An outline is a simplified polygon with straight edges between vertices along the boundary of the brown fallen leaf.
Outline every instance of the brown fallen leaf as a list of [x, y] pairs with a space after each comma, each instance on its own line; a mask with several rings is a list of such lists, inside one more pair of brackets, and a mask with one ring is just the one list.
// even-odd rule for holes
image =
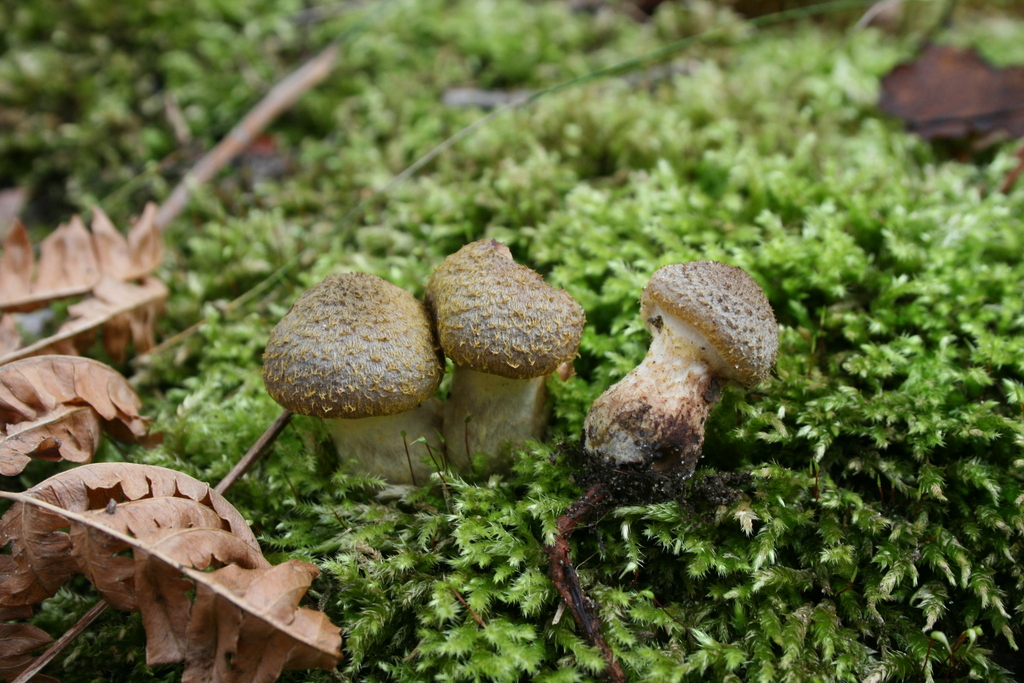
[[97, 361], [73, 356], [39, 356], [0, 366], [0, 475], [13, 476], [21, 472], [32, 459], [65, 460], [82, 463], [89, 462], [97, 449], [101, 431], [105, 429], [118, 439], [148, 442], [147, 429], [148, 420], [140, 415], [141, 401], [124, 377], [111, 368]]
[[88, 230], [77, 215], [67, 224], [62, 224], [42, 241], [37, 262], [27, 232], [20, 222], [15, 223], [3, 240], [0, 256], [0, 310], [21, 312], [35, 310], [59, 299], [87, 294], [104, 276], [124, 282], [148, 277], [159, 265], [162, 258], [162, 238], [155, 222], [157, 207], [150, 203], [130, 230], [126, 240], [99, 207], [93, 209], [92, 231]]
[[2, 314], [0, 317], [0, 356], [5, 355], [17, 349], [21, 344], [20, 336], [17, 330], [14, 316], [10, 314]]
[[17, 218], [25, 203], [27, 196], [27, 192], [25, 188], [7, 188], [0, 191], [0, 240], [4, 237], [9, 229]]
[[169, 293], [166, 286], [155, 278], [147, 277], [139, 284], [126, 283], [105, 276], [92, 290], [92, 295], [68, 308], [69, 317], [55, 334], [32, 344], [9, 351], [0, 357], [0, 365], [43, 353], [74, 354], [91, 346], [94, 342], [96, 330], [102, 329], [104, 346], [107, 353], [117, 361], [123, 360], [130, 340], [138, 352], [144, 353], [154, 346], [153, 326]]
[[[196, 587], [193, 582], [183, 577], [177, 569], [164, 563], [151, 561], [146, 553], [136, 553], [134, 560], [134, 578], [137, 592], [153, 597], [142, 610], [143, 625], [147, 635], [147, 662], [151, 665], [174, 663], [186, 660], [191, 636], [189, 625], [192, 613], [192, 601], [190, 594]], [[172, 529], [154, 530], [143, 536], [154, 546], [177, 557], [184, 558], [191, 567], [204, 570], [216, 562], [219, 566], [236, 565], [257, 569], [271, 566], [259, 552], [250, 548], [240, 539], [229, 532], [219, 529], [191, 528], [182, 530]]]
[[[335, 667], [340, 659], [341, 632], [323, 614], [297, 605], [319, 571], [308, 563], [293, 560], [272, 568], [262, 556], [243, 520], [240, 533], [232, 533], [240, 516], [211, 488], [185, 475], [155, 467], [118, 463], [116, 468], [90, 464], [54, 477], [24, 494], [0, 493], [16, 504], [0, 521], [0, 543], [12, 545], [12, 556], [0, 556], [0, 604], [29, 604], [24, 585], [39, 583], [36, 576], [47, 573], [47, 584], [54, 585], [52, 566], [77, 567], [114, 603], [141, 611], [147, 635], [147, 663], [185, 662], [183, 681], [274, 681], [284, 668]], [[133, 550], [133, 574], [127, 575], [122, 550]], [[0, 640], [0, 657], [13, 657], [6, 643]], [[46, 544], [47, 539], [62, 535], [60, 542]], [[133, 502], [117, 502], [131, 492]], [[32, 575], [30, 579], [18, 581], [19, 576]], [[213, 527], [189, 526], [213, 523]], [[198, 509], [205, 506], [217, 514]]]
[[1024, 136], [1024, 67], [995, 68], [974, 51], [945, 46], [929, 45], [916, 60], [898, 65], [882, 79], [879, 107], [884, 111], [905, 121], [909, 129], [927, 139], [978, 139], [997, 133], [1014, 137]]
[[[207, 485], [179, 472], [160, 467], [127, 463], [96, 463], [75, 468], [49, 478], [23, 494], [76, 513], [92, 510], [105, 510], [111, 500], [118, 503], [146, 498], [175, 497], [191, 499], [212, 509], [222, 520], [222, 526], [258, 552], [259, 546], [244, 519], [226, 500]], [[29, 505], [19, 504], [12, 507], [0, 520], [0, 548], [10, 544], [10, 555], [0, 555], [0, 606], [31, 605], [52, 596], [69, 577], [81, 571], [71, 554], [71, 538], [64, 530], [69, 525], [63, 517]]]
[[[70, 531], [71, 551], [82, 572], [104, 599], [117, 609], [141, 612], [147, 637], [147, 662], [151, 665], [179, 662], [185, 658], [192, 600], [189, 593], [195, 589], [193, 582], [182, 578], [177, 568], [158, 562], [151, 562], [145, 554], [128, 557], [122, 553], [132, 547], [95, 528], [73, 524]], [[84, 513], [106, 528], [132, 535], [172, 555], [191, 567], [204, 570], [214, 566], [240, 565], [249, 568], [267, 568], [271, 566], [259, 552], [240, 537], [223, 528], [217, 513], [197, 501], [171, 497], [141, 499], [114, 505], [112, 510], [95, 510]], [[146, 596], [141, 605], [136, 596]]]
[[[320, 612], [297, 606], [319, 571], [314, 565], [296, 560], [291, 560], [270, 568], [252, 570], [230, 565], [209, 574], [210, 583], [196, 583], [196, 599], [190, 624], [189, 650], [181, 683], [203, 683], [207, 681], [274, 681], [284, 669], [334, 668], [340, 660], [341, 632]], [[236, 594], [243, 600], [229, 599]]]
[[[30, 624], [20, 623], [2, 623], [15, 620], [30, 619], [34, 610], [29, 606], [13, 608], [0, 608], [0, 680], [14, 680], [34, 659], [32, 652], [50, 643], [54, 640], [44, 631]], [[36, 676], [33, 681], [43, 683], [56, 680], [45, 676]]]
[[[115, 504], [112, 509], [93, 510], [85, 514], [99, 517], [104, 526], [139, 537], [165, 530], [200, 529], [221, 532], [224, 523], [215, 511], [199, 502], [187, 498], [159, 497], [142, 499]], [[73, 554], [82, 572], [107, 602], [117, 609], [129, 611], [140, 611], [136, 600], [135, 563], [131, 558], [120, 554], [130, 548], [103, 533], [82, 533], [89, 530], [83, 527], [73, 527], [70, 534]], [[229, 538], [216, 548], [235, 551], [227, 558], [219, 558], [222, 564], [236, 562], [251, 566], [266, 564], [259, 551], [228, 531], [223, 531]], [[166, 598], [157, 601], [165, 607], [174, 601]], [[142, 590], [142, 594], [149, 594], [149, 590]], [[187, 621], [180, 624], [182, 630]]]

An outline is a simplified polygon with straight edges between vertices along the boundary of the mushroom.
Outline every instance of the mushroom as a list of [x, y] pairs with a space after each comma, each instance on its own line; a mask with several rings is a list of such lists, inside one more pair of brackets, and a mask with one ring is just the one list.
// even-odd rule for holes
[[436, 323], [441, 348], [454, 364], [451, 387], [444, 409], [443, 432], [448, 457], [455, 462], [469, 465], [471, 455], [482, 452], [496, 458], [487, 469], [500, 469], [509, 447], [542, 436], [546, 424], [545, 401], [547, 376], [575, 357], [585, 319], [581, 306], [567, 292], [550, 287], [537, 272], [514, 262], [508, 248], [495, 240], [487, 239], [470, 243], [445, 259], [431, 275], [425, 293], [425, 302]]
[[589, 472], [581, 477], [583, 486], [592, 481], [613, 482], [616, 500], [642, 502], [670, 498], [693, 473], [702, 454], [705, 420], [721, 394], [721, 384], [732, 383], [748, 387], [765, 379], [773, 367], [778, 345], [778, 328], [771, 306], [757, 283], [742, 269], [711, 260], [664, 266], [653, 274], [641, 297], [641, 313], [653, 340], [643, 361], [595, 401], [584, 422], [583, 450]]
[[391, 484], [414, 485], [425, 483], [434, 468], [424, 461], [431, 447], [439, 454], [440, 403], [433, 396], [445, 372], [431, 323], [423, 304], [406, 291], [372, 274], [351, 273], [328, 277], [301, 295], [271, 333], [264, 354], [263, 377], [268, 393], [281, 405], [296, 413], [324, 418], [338, 451], [354, 472], [383, 478]]

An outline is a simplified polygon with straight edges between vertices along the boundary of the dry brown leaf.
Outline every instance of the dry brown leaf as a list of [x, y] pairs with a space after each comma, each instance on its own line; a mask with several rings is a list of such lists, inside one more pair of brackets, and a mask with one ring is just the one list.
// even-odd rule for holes
[[68, 224], [59, 226], [41, 244], [37, 263], [27, 232], [17, 221], [3, 240], [0, 256], [0, 308], [9, 311], [28, 311], [40, 308], [57, 299], [86, 294], [105, 277], [123, 281], [134, 280], [149, 276], [159, 264], [162, 257], [162, 238], [155, 222], [157, 207], [150, 203], [130, 230], [126, 240], [99, 207], [93, 209], [92, 231], [87, 230], [81, 220], [75, 215]]
[[[71, 525], [71, 550], [81, 570], [105, 600], [118, 609], [141, 612], [147, 637], [147, 662], [152, 665], [180, 662], [185, 657], [188, 626], [192, 602], [189, 594], [195, 587], [191, 581], [182, 578], [177, 568], [158, 562], [151, 562], [145, 554], [134, 558], [122, 555], [130, 546], [95, 528], [81, 525]], [[235, 564], [249, 568], [270, 568], [269, 564], [257, 548], [224, 528], [224, 524], [217, 513], [199, 502], [182, 498], [160, 497], [143, 499], [114, 505], [111, 509], [95, 510], [84, 513], [104, 527], [145, 540], [148, 545], [171, 555], [189, 567], [205, 570], [212, 565], [223, 566]], [[135, 596], [146, 596], [141, 606]]]
[[[136, 553], [134, 561], [136, 591], [151, 597], [142, 610], [143, 625], [147, 635], [147, 662], [152, 665], [180, 662], [185, 660], [188, 652], [189, 624], [192, 611], [192, 601], [189, 595], [195, 588], [194, 583], [181, 575], [177, 569], [164, 563], [152, 561], [146, 553]], [[250, 548], [230, 532], [217, 529], [192, 528], [183, 530], [155, 530], [144, 537], [152, 546], [181, 559], [189, 566], [202, 570], [207, 569], [214, 560], [221, 566], [235, 564], [250, 568], [270, 568], [269, 564], [258, 551]]]
[[129, 339], [138, 353], [144, 353], [155, 345], [153, 327], [167, 297], [168, 291], [165, 285], [155, 278], [146, 278], [138, 286], [106, 277], [93, 289], [92, 296], [68, 308], [71, 317], [58, 331], [56, 337], [79, 338], [88, 333], [88, 345], [91, 345], [91, 331], [102, 326], [104, 347], [107, 353], [119, 362], [123, 360]]
[[14, 316], [10, 314], [0, 314], [0, 357], [14, 351], [21, 345], [21, 341], [20, 336], [17, 330]]
[[[259, 546], [243, 518], [226, 500], [207, 485], [179, 472], [160, 467], [126, 463], [99, 463], [79, 467], [54, 476], [25, 492], [28, 496], [76, 513], [106, 508], [111, 500], [118, 503], [146, 498], [174, 497], [187, 498], [211, 508], [222, 520], [222, 526], [258, 552]], [[16, 504], [0, 520], [0, 547], [10, 544], [12, 553], [0, 556], [0, 606], [35, 604], [53, 595], [68, 578], [81, 571], [71, 553], [71, 539], [64, 530], [69, 525], [63, 517], [30, 505]]]
[[[67, 225], [62, 224], [40, 243], [40, 258], [35, 270], [34, 280], [28, 283], [27, 291], [22, 294], [23, 298], [36, 299], [27, 306], [40, 307], [51, 300], [84, 294], [101, 279], [103, 273], [98, 262], [93, 237], [78, 216], [74, 216]], [[74, 266], [69, 268], [71, 262]]]
[[[97, 516], [104, 526], [139, 537], [163, 530], [193, 530], [197, 529], [221, 531], [225, 525], [216, 511], [189, 498], [160, 497], [143, 499], [115, 504], [112, 511], [107, 509], [88, 511], [89, 516]], [[121, 555], [129, 547], [102, 533], [83, 533], [89, 529], [74, 526], [71, 531], [72, 553], [75, 557], [83, 574], [113, 607], [128, 611], [138, 611], [134, 579], [135, 563], [131, 558]], [[247, 544], [230, 532], [223, 531], [229, 538], [237, 541], [240, 552], [221, 563], [237, 562], [249, 565], [263, 560], [258, 550]]]
[[129, 343], [133, 343], [137, 351], [144, 352], [155, 346], [153, 326], [167, 296], [167, 287], [149, 275], [158, 267], [162, 257], [162, 237], [155, 221], [157, 208], [150, 203], [129, 231], [127, 238], [121, 235], [101, 209], [95, 207], [91, 232], [76, 215], [65, 225], [61, 225], [42, 241], [37, 263], [27, 232], [17, 221], [3, 240], [0, 256], [0, 310], [23, 312], [41, 308], [55, 299], [89, 295], [68, 309], [69, 317], [54, 335], [23, 347], [12, 317], [6, 314], [0, 320], [0, 364], [43, 353], [75, 355], [95, 343], [95, 331], [102, 328], [105, 351], [115, 360], [122, 361]]
[[[189, 649], [181, 683], [201, 683], [207, 681], [275, 681], [283, 670], [307, 668], [334, 668], [340, 659], [340, 630], [321, 612], [297, 606], [319, 571], [314, 565], [296, 560], [291, 560], [268, 569], [252, 570], [230, 565], [209, 574], [211, 584], [196, 583], [196, 599], [189, 628]], [[214, 590], [213, 582], [227, 589], [229, 595], [237, 595], [241, 600], [228, 600], [224, 592]]]
[[0, 357], [0, 365], [43, 353], [73, 354], [92, 345], [97, 329], [103, 328], [105, 350], [117, 361], [123, 360], [129, 339], [139, 353], [147, 351], [154, 345], [153, 326], [162, 309], [168, 293], [166, 286], [155, 278], [149, 277], [136, 284], [122, 282], [110, 277], [104, 277], [92, 290], [92, 295], [68, 308], [69, 318], [55, 334], [30, 345], [8, 352]]
[[[147, 663], [185, 662], [183, 681], [230, 681], [240, 683], [275, 680], [284, 668], [335, 667], [340, 659], [341, 632], [320, 613], [297, 605], [319, 572], [313, 565], [293, 560], [272, 568], [260, 553], [247, 527], [240, 521], [245, 534], [232, 533], [241, 517], [207, 486], [179, 473], [150, 466], [118, 464], [113, 466], [89, 465], [56, 476], [23, 495], [0, 493], [17, 503], [0, 521], [0, 543], [12, 544], [12, 556], [0, 556], [0, 604], [28, 604], [26, 585], [42, 583], [36, 579], [58, 565], [60, 574], [77, 565], [114, 602], [141, 611], [147, 634]], [[121, 552], [132, 548], [134, 572], [128, 575]], [[191, 494], [172, 502], [159, 494], [178, 495], [180, 489]], [[30, 581], [17, 581], [19, 575], [33, 574]], [[0, 641], [0, 656], [8, 655], [6, 645]], [[188, 527], [192, 524], [216, 524], [212, 527]], [[46, 577], [50, 587], [55, 583], [53, 575]], [[45, 590], [31, 594], [45, 599]], [[130, 496], [148, 490], [149, 496]], [[217, 514], [197, 509], [205, 506]]]
[[[26, 668], [31, 664], [35, 657], [30, 653], [50, 643], [54, 640], [44, 631], [30, 624], [8, 623], [0, 623], [0, 680], [13, 680]], [[43, 683], [56, 680], [49, 677], [38, 675], [32, 679], [34, 683]], [[15, 618], [30, 618], [32, 609], [28, 608], [28, 616], [16, 617], [8, 617], [7, 620]], [[3, 611], [0, 611], [0, 621], [4, 621]]]
[[5, 622], [15, 620], [29, 619], [34, 615], [31, 606], [16, 606], [14, 607], [0, 607], [0, 622]]
[[995, 68], [973, 50], [963, 50], [947, 46], [928, 45], [916, 60], [898, 65], [882, 79], [879, 105], [882, 110], [905, 121], [909, 129], [928, 139], [957, 139], [984, 137], [998, 130], [1012, 137], [1024, 136], [1024, 66]]
[[[30, 624], [2, 623], [17, 620], [31, 619], [33, 611], [30, 606], [0, 608], [0, 680], [14, 680], [34, 659], [31, 652], [51, 643], [53, 639], [44, 631]], [[32, 680], [42, 683], [55, 680], [47, 677], [37, 677]]]
[[141, 401], [124, 377], [111, 368], [97, 361], [73, 356], [42, 356], [0, 365], [0, 475], [13, 476], [21, 472], [32, 459], [63, 460], [82, 463], [90, 461], [98, 446], [101, 431], [105, 428], [119, 439], [147, 441], [147, 419], [140, 415]]
[[34, 257], [31, 242], [27, 232], [21, 222], [16, 220], [1, 243], [3, 249], [0, 253], [0, 295], [0, 301], [13, 301], [27, 296], [31, 290]]
[[9, 188], [0, 190], [0, 240], [6, 235], [7, 231], [13, 224], [25, 204], [27, 197], [27, 192], [25, 188]]

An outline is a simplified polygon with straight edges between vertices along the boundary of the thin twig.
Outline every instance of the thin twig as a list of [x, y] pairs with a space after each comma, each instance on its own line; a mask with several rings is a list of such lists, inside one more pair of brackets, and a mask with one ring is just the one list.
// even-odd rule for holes
[[105, 600], [101, 599], [67, 631], [59, 638], [53, 644], [48, 650], [34, 660], [12, 683], [26, 683], [50, 663], [55, 658], [79, 635], [87, 628], [106, 610], [109, 605]]
[[467, 459], [468, 471], [472, 471], [472, 451], [470, 447], [469, 431], [470, 427], [469, 426], [473, 415], [469, 414], [465, 419], [464, 424], [464, 448]]
[[223, 479], [217, 485], [214, 489], [217, 493], [223, 494], [257, 462], [265, 455], [269, 448], [288, 424], [293, 416], [292, 411], [284, 410], [274, 421], [266, 431]]
[[449, 512], [452, 512], [451, 503], [450, 499], [451, 495], [444, 473], [445, 471], [449, 471], [448, 461], [445, 452], [445, 446], [443, 442], [441, 448], [438, 452], [439, 454], [440, 464], [434, 454], [434, 448], [429, 444], [424, 442], [424, 445], [428, 452], [428, 455], [440, 479], [442, 487], [442, 494]]
[[869, 8], [855, 25], [852, 31], [860, 31], [870, 25], [872, 21], [891, 9], [897, 7], [902, 4], [905, 0], [879, 0]]
[[1024, 146], [1023, 144], [1016, 154], [1019, 157], [1020, 161], [1017, 166], [1008, 173], [1000, 187], [1000, 192], [1004, 194], [1008, 194], [1019, 177], [1024, 171]]
[[662, 603], [654, 596], [652, 596], [654, 602], [656, 606], [660, 609], [671, 619], [683, 628], [687, 633], [690, 629], [681, 621], [672, 615]]
[[403, 430], [401, 433], [409, 470], [412, 483], [413, 486], [417, 486], [414, 470], [411, 460], [411, 456], [409, 450], [409, 446], [407, 440], [407, 433]]
[[165, 116], [173, 131], [176, 141], [179, 146], [189, 145], [192, 141], [191, 131], [183, 113], [177, 101], [172, 92], [168, 90], [164, 92], [164, 110]]
[[456, 589], [452, 588], [451, 591], [459, 601], [469, 612], [472, 617], [478, 624], [482, 628], [486, 628], [487, 624], [483, 620], [471, 607], [461, 594]]
[[301, 95], [327, 77], [333, 67], [339, 51], [337, 42], [332, 42], [316, 56], [305, 63], [272, 88], [242, 120], [209, 152], [200, 159], [189, 173], [178, 184], [160, 208], [156, 221], [161, 230], [165, 229], [186, 206], [192, 189], [209, 181], [215, 174], [248, 146], [272, 120], [295, 103]]
[[928, 648], [927, 649], [925, 655], [922, 659], [921, 679], [925, 679], [927, 668], [930, 654], [934, 640], [933, 636], [929, 636]]

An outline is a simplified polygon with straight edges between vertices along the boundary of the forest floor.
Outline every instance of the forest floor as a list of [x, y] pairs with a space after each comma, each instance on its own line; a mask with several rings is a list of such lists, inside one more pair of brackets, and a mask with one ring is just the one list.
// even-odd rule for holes
[[[99, 206], [123, 232], [150, 202], [164, 206], [176, 185], [277, 83], [333, 43], [338, 51], [329, 67], [208, 181], [187, 183], [188, 199], [163, 227], [164, 252], [152, 274], [169, 290], [161, 315], [150, 322], [157, 346], [96, 343], [82, 352], [127, 376], [161, 445], [104, 439], [93, 460], [161, 465], [215, 486], [282, 413], [260, 379], [268, 334], [302, 292], [333, 273], [370, 272], [422, 298], [427, 280], [443, 259], [471, 241], [490, 237], [580, 303], [587, 319], [571, 378], [549, 381], [550, 420], [545, 437], [518, 448], [501, 474], [441, 474], [400, 500], [378, 498], [381, 482], [349, 472], [320, 419], [297, 415], [225, 497], [247, 521], [267, 561], [305, 560], [320, 569], [305, 601], [342, 628], [344, 658], [336, 669], [285, 672], [283, 681], [597, 681], [608, 663], [572, 618], [547, 571], [558, 519], [581, 494], [577, 457], [584, 418], [594, 400], [644, 358], [650, 338], [637, 303], [646, 281], [662, 265], [706, 259], [743, 267], [764, 290], [779, 325], [779, 355], [770, 378], [748, 391], [729, 385], [707, 421], [704, 458], [679, 499], [611, 508], [572, 535], [572, 553], [609, 647], [630, 681], [1024, 681], [1024, 181], [1012, 182], [1021, 159], [1013, 121], [993, 127], [971, 118], [969, 136], [927, 141], [878, 107], [884, 77], [932, 44], [975, 49], [997, 69], [1024, 64], [1024, 16], [1014, 2], [792, 3], [789, 10], [707, 0], [665, 2], [648, 17], [628, 2], [394, 0], [316, 4], [287, 0], [71, 3], [44, 0], [0, 5], [0, 188], [20, 188], [18, 214], [35, 243], [78, 213], [89, 223]], [[147, 666], [141, 615], [109, 609], [44, 672], [67, 682], [179, 680], [182, 665]], [[32, 623], [57, 638], [98, 600], [80, 575], [39, 605]], [[18, 320], [21, 345], [52, 335], [69, 314], [72, 298]], [[0, 491], [20, 492], [76, 465], [32, 460], [19, 475], [0, 477]], [[979, 82], [950, 72], [953, 90], [979, 90]], [[715, 495], [716, 481], [732, 481], [730, 495]]]

